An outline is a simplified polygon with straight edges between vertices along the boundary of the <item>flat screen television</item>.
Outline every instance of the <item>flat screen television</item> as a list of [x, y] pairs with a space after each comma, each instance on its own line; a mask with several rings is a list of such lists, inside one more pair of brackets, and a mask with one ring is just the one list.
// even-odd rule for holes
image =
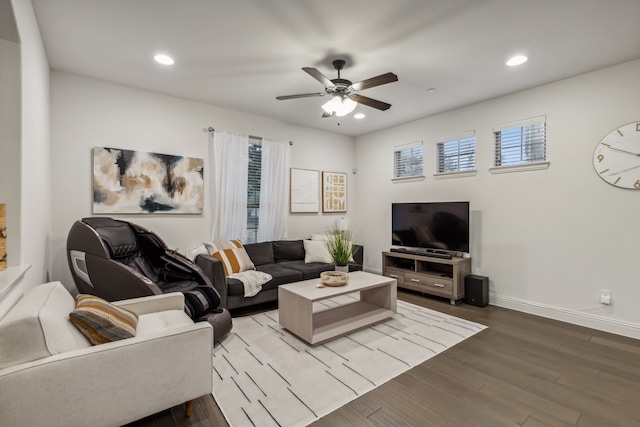
[[470, 233], [469, 228], [469, 202], [422, 202], [418, 203], [392, 203], [392, 245], [438, 251], [457, 252], [469, 252]]

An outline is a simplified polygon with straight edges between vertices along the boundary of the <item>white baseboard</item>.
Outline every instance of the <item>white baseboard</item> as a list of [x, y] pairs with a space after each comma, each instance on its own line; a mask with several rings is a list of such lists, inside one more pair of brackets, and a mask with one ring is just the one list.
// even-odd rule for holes
[[490, 293], [489, 298], [490, 304], [497, 306], [557, 320], [633, 338], [640, 339], [640, 324], [622, 321], [596, 315], [538, 303], [519, 299], [494, 293]]
[[[640, 324], [622, 321], [592, 314], [538, 303], [502, 295], [490, 292], [489, 297], [489, 304], [522, 312], [590, 328], [620, 335], [630, 337], [636, 339], [640, 339]], [[366, 269], [364, 270], [377, 274], [382, 275], [381, 269]]]

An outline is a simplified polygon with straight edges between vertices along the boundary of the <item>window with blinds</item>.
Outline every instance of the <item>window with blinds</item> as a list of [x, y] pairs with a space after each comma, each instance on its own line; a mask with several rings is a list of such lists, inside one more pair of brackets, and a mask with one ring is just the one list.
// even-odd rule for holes
[[545, 116], [530, 119], [497, 126], [494, 127], [494, 135], [495, 147], [494, 166], [511, 166], [537, 162], [541, 162], [546, 160], [546, 120]]
[[475, 133], [472, 131], [457, 135], [437, 139], [437, 167], [438, 173], [448, 173], [475, 170]]
[[247, 228], [248, 234], [246, 243], [253, 243], [257, 242], [257, 236], [259, 221], [260, 198], [261, 180], [261, 171], [262, 153], [261, 140], [256, 138], [250, 137], [248, 150], [249, 154], [248, 169], [247, 202]]
[[423, 147], [422, 140], [418, 142], [396, 146], [394, 150], [394, 178], [406, 178], [423, 176]]

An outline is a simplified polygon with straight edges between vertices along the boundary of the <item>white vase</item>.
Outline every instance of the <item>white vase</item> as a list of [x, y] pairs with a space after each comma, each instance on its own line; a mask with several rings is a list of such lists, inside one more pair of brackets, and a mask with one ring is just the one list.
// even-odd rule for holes
[[335, 271], [338, 271], [348, 273], [349, 271], [349, 266], [347, 265], [342, 266], [336, 265], [335, 267]]

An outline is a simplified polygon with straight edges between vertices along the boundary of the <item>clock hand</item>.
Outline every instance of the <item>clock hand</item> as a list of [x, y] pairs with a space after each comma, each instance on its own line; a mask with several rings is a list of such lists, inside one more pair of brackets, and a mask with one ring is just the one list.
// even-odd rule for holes
[[640, 167], [640, 165], [638, 165], [624, 170], [609, 174], [607, 175], [610, 176], [615, 176], [636, 168]]
[[640, 153], [635, 153], [628, 151], [616, 148], [609, 146], [610, 149], [613, 150], [629, 154], [639, 157], [640, 157]]

